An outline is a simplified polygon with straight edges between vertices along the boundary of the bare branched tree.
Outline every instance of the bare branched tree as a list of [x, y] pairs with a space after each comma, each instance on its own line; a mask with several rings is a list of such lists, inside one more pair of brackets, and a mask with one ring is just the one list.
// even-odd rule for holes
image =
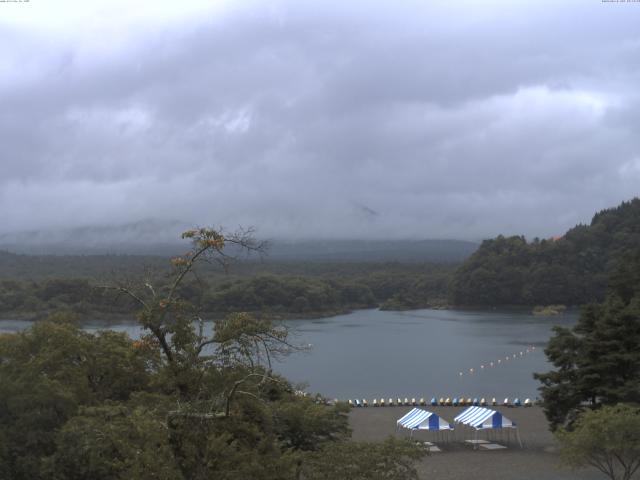
[[181, 298], [180, 287], [190, 275], [197, 276], [196, 267], [203, 262], [213, 264], [226, 271], [239, 256], [254, 254], [263, 255], [267, 247], [266, 243], [255, 240], [253, 229], [241, 229], [226, 235], [221, 229], [207, 228], [196, 228], [183, 233], [181, 238], [191, 240], [191, 249], [184, 254], [171, 260], [172, 271], [162, 283], [149, 274], [135, 281], [103, 286], [131, 298], [138, 307], [137, 319], [146, 332], [141, 341], [158, 346], [165, 364], [173, 374], [176, 387], [183, 402], [197, 398], [200, 393], [198, 385], [206, 369], [240, 369], [240, 375], [221, 393], [224, 399], [226, 415], [229, 415], [232, 400], [239, 394], [251, 395], [268, 381], [278, 382], [272, 375], [272, 361], [302, 348], [291, 342], [289, 329], [283, 325], [274, 325], [270, 320], [257, 319], [246, 313], [238, 313], [215, 321], [213, 334], [206, 335], [204, 318], [195, 306]]

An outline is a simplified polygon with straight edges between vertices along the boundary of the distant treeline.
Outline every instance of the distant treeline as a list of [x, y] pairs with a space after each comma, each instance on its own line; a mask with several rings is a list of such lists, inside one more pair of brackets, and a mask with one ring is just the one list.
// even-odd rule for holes
[[[265, 272], [265, 266], [238, 264], [238, 270], [244, 273], [230, 276], [204, 271], [195, 279], [182, 285], [181, 293], [184, 298], [198, 307], [204, 313], [216, 316], [239, 311], [247, 311], [274, 316], [325, 316], [362, 308], [381, 306], [385, 308], [417, 308], [441, 304], [446, 297], [449, 280], [455, 266], [430, 264], [336, 264], [333, 269], [326, 266], [293, 262], [271, 265], [272, 272]], [[101, 282], [93, 278], [40, 278], [33, 280], [0, 280], [0, 316], [5, 318], [39, 316], [61, 309], [72, 310], [85, 316], [129, 314], [135, 310], [135, 305], [130, 298], [113, 290], [102, 288], [108, 281]]]
[[[278, 261], [241, 261], [233, 265], [230, 275], [208, 266], [198, 271], [197, 279], [183, 285], [183, 296], [207, 314], [215, 315], [238, 311], [248, 311], [277, 316], [325, 316], [360, 308], [378, 307], [393, 310], [448, 306], [547, 305], [578, 305], [603, 301], [609, 276], [621, 259], [640, 248], [640, 199], [636, 198], [617, 207], [596, 213], [590, 225], [577, 225], [560, 238], [528, 241], [523, 236], [503, 237], [487, 240], [462, 265], [414, 262]], [[115, 278], [165, 278], [168, 273], [166, 257], [105, 255], [91, 256], [27, 256], [0, 252], [0, 314], [3, 318], [41, 314], [63, 308], [86, 314], [128, 314], [135, 308], [130, 300], [97, 286], [111, 283]]]
[[501, 236], [483, 242], [480, 247], [456, 272], [451, 284], [450, 299], [455, 305], [509, 305], [561, 304], [576, 305], [602, 301], [605, 295], [608, 278], [621, 259], [640, 248], [640, 199], [636, 198], [615, 208], [604, 210], [595, 215], [590, 225], [579, 225], [571, 229], [561, 238], [545, 240], [535, 239], [530, 242], [519, 236], [507, 237]]
[[446, 297], [448, 285], [451, 273], [445, 266], [428, 273], [416, 274], [405, 273], [401, 274], [381, 271], [365, 276], [358, 276], [351, 279], [261, 276], [233, 282], [227, 282], [206, 292], [202, 299], [202, 310], [213, 312], [231, 312], [241, 310], [264, 312], [312, 314], [335, 311], [340, 311], [380, 306], [387, 309], [417, 308], [440, 305]]

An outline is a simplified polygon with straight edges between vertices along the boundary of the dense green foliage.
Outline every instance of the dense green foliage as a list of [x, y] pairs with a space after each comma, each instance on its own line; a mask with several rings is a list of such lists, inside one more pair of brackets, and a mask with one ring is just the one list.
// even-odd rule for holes
[[[425, 454], [419, 450], [413, 445], [390, 438], [382, 443], [365, 442], [361, 443], [347, 442], [334, 443], [328, 444], [318, 451], [311, 455], [304, 471], [305, 478], [312, 480], [334, 480], [338, 479], [361, 480], [416, 480], [418, 477], [413, 463]], [[327, 462], [326, 458], [331, 458], [332, 462]]]
[[445, 307], [449, 305], [449, 284], [451, 280], [451, 274], [444, 271], [442, 272], [433, 272], [431, 275], [419, 277], [405, 285], [398, 286], [395, 293], [385, 300], [381, 306], [381, 310], [401, 310], [425, 308], [434, 308]]
[[640, 199], [636, 198], [617, 207], [597, 213], [589, 226], [579, 225], [571, 229], [560, 239], [526, 241], [524, 237], [499, 237], [484, 241], [480, 247], [457, 271], [452, 282], [451, 297], [454, 304], [463, 305], [541, 305], [558, 304], [579, 305], [602, 300], [605, 296], [607, 280], [618, 260], [636, 248], [640, 243]]
[[572, 329], [557, 327], [545, 351], [555, 370], [535, 376], [543, 383], [540, 389], [544, 402], [545, 412], [553, 428], [565, 424], [570, 424], [582, 410], [607, 405], [614, 405], [620, 402], [640, 403], [640, 304], [640, 252], [623, 259], [612, 278], [609, 292], [604, 302], [585, 306], [577, 323]]
[[[136, 305], [138, 321], [146, 333], [136, 342], [124, 334], [107, 331], [94, 334], [83, 331], [72, 314], [58, 314], [21, 333], [0, 335], [0, 477], [16, 480], [101, 480], [182, 479], [269, 480], [326, 478], [327, 472], [348, 471], [351, 478], [415, 478], [413, 462], [425, 452], [408, 442], [390, 441], [382, 447], [350, 443], [345, 404], [329, 406], [298, 394], [289, 382], [271, 371], [272, 360], [299, 348], [290, 342], [286, 328], [247, 314], [231, 314], [214, 322], [213, 334], [207, 337], [199, 310], [182, 295], [192, 290], [184, 283], [201, 260], [223, 260], [222, 251], [228, 242], [254, 249], [252, 238], [241, 235], [226, 237], [211, 228], [188, 231], [185, 236], [193, 241], [193, 248], [183, 256], [173, 259], [172, 274], [161, 283], [137, 282], [114, 285], [107, 291], [124, 295]], [[381, 452], [384, 463], [372, 463], [372, 450]]]
[[260, 276], [244, 280], [223, 283], [216, 288], [206, 292], [202, 300], [202, 306], [205, 311], [212, 312], [223, 312], [243, 310], [248, 311], [295, 313], [320, 313], [326, 311], [338, 311], [346, 309], [371, 307], [376, 305], [376, 301], [370, 288], [364, 285], [342, 281], [297, 277]]
[[640, 409], [621, 404], [616, 406], [605, 406], [597, 410], [584, 412], [578, 419], [571, 431], [561, 429], [556, 435], [561, 447], [561, 455], [564, 463], [570, 467], [577, 468], [592, 466], [596, 468], [612, 480], [630, 480], [640, 467]]
[[165, 273], [169, 271], [167, 264], [167, 257], [139, 255], [35, 255], [15, 254], [0, 250], [0, 279], [35, 281], [45, 279], [73, 278], [98, 279], [113, 278], [116, 271], [118, 276], [136, 274], [148, 270]]
[[[234, 311], [250, 311], [273, 316], [315, 316], [330, 315], [360, 308], [369, 308], [381, 305], [387, 309], [418, 308], [442, 303], [447, 295], [448, 282], [454, 266], [430, 264], [407, 265], [401, 264], [354, 264], [340, 263], [325, 265], [309, 263], [274, 263], [268, 264], [238, 263], [233, 274], [225, 275], [210, 268], [199, 268], [198, 277], [183, 282], [180, 287], [182, 297], [212, 316], [221, 316]], [[61, 309], [72, 310], [86, 317], [131, 314], [137, 307], [130, 297], [100, 287], [105, 282], [88, 277], [63, 277], [63, 270], [60, 277], [37, 277], [33, 280], [0, 280], [0, 317], [30, 317]], [[145, 270], [141, 264], [135, 264], [121, 274], [142, 281]], [[167, 269], [154, 269], [152, 277], [159, 283], [166, 281]], [[82, 263], [85, 257], [66, 257], [68, 261]], [[105, 260], [105, 268], [109, 261], [110, 257]]]
[[114, 292], [99, 288], [86, 279], [62, 279], [51, 279], [33, 282], [6, 280], [0, 281], [0, 314], [5, 317], [18, 316], [33, 316], [37, 313], [41, 316], [49, 312], [60, 310], [72, 310], [79, 314], [102, 313], [132, 313], [135, 306], [133, 302]]
[[151, 375], [147, 366], [155, 360], [143, 351], [132, 348], [132, 343], [125, 335], [108, 331], [92, 335], [81, 330], [66, 317], [58, 315], [46, 322], [38, 323], [28, 332], [0, 337], [0, 433], [0, 453], [4, 458], [0, 462], [10, 474], [6, 478], [42, 478], [45, 467], [42, 459], [54, 454], [57, 431], [79, 413], [79, 407], [100, 404], [107, 401], [126, 402], [132, 395], [149, 387]]
[[[94, 334], [87, 333], [62, 316], [36, 323], [29, 331], [0, 337], [0, 461], [2, 478], [23, 479], [55, 478], [68, 479], [209, 478], [213, 473], [218, 478], [293, 478], [296, 462], [303, 458], [295, 452], [314, 451], [325, 443], [345, 438], [348, 432], [344, 408], [319, 405], [307, 398], [295, 396], [292, 387], [281, 377], [260, 386], [258, 377], [242, 383], [242, 396], [232, 405], [229, 417], [215, 415], [224, 405], [225, 388], [250, 374], [240, 363], [226, 368], [200, 365], [184, 351], [179, 367], [168, 364], [151, 342], [134, 342], [123, 334], [107, 331]], [[197, 408], [207, 404], [204, 416]]]

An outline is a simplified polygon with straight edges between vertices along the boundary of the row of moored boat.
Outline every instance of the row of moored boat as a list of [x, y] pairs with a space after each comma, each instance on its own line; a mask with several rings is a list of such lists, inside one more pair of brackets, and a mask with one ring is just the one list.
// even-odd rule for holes
[[[416, 398], [404, 398], [403, 401], [399, 396], [395, 402], [393, 398], [389, 398], [386, 402], [384, 398], [372, 400], [371, 406], [375, 407], [394, 406], [451, 406], [455, 407], [462, 406], [492, 406], [521, 407], [519, 406], [529, 407], [533, 405], [532, 401], [528, 398], [523, 402], [518, 398], [513, 399], [511, 402], [509, 398], [504, 398], [503, 402], [498, 402], [495, 397], [488, 401], [484, 398], [469, 398], [465, 399], [464, 397], [444, 398], [436, 399], [434, 396], [428, 403], [423, 397], [416, 401]], [[367, 407], [371, 404], [365, 399], [357, 399], [353, 400], [349, 399], [348, 404], [353, 407]]]

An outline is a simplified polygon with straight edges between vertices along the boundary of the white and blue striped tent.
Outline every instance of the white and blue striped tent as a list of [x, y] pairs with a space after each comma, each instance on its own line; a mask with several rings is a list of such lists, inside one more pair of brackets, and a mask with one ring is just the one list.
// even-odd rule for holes
[[502, 429], [515, 429], [516, 437], [522, 449], [522, 444], [517, 426], [514, 422], [504, 416], [498, 411], [478, 406], [473, 406], [466, 409], [453, 419], [455, 423], [459, 423], [474, 429], [476, 433], [476, 441], [478, 432], [484, 430], [488, 431]]
[[453, 426], [432, 412], [417, 408], [414, 408], [398, 420], [397, 421], [397, 426], [413, 430], [432, 430], [436, 431], [447, 430], [453, 430]]
[[516, 428], [516, 424], [512, 421], [502, 415], [500, 412], [486, 408], [477, 406], [473, 406], [464, 410], [464, 411], [454, 418], [454, 422], [466, 425], [476, 429]]

